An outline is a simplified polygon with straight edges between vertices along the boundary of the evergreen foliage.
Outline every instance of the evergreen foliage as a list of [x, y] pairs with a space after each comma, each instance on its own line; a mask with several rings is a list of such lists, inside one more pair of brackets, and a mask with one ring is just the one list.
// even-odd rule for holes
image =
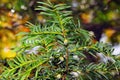
[[[110, 45], [101, 43], [94, 43], [93, 40], [94, 35], [87, 31], [83, 29], [82, 30], [80, 26], [80, 22], [79, 19], [77, 24], [73, 20], [71, 11], [66, 11], [66, 10], [71, 7], [64, 4], [59, 4], [55, 5], [48, 1], [48, 3], [41, 2], [37, 2], [41, 5], [35, 9], [43, 11], [40, 13], [45, 16], [48, 19], [45, 24], [41, 25], [36, 25], [29, 23], [28, 24], [29, 29], [30, 27], [30, 32], [26, 33], [23, 32], [18, 35], [24, 35], [24, 36], [21, 41], [21, 46], [17, 48], [14, 49], [17, 50], [18, 54], [15, 58], [11, 60], [7, 60], [7, 64], [9, 64], [4, 68], [4, 72], [0, 75], [0, 79], [5, 80], [57, 80], [116, 80], [113, 78], [118, 78], [115, 76], [119, 76], [120, 70], [120, 60], [119, 60], [111, 54], [113, 50]], [[35, 51], [35, 53], [29, 53], [31, 49], [35, 48], [36, 46], [39, 47]]]

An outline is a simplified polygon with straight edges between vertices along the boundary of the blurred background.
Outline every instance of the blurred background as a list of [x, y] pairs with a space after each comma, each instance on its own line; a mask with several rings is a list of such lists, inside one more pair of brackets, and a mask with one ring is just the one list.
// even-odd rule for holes
[[[81, 27], [85, 29], [91, 31], [89, 32], [94, 33], [95, 37], [94, 42], [99, 41], [112, 44], [112, 45], [115, 49], [116, 50], [112, 53], [115, 55], [119, 55], [120, 51], [120, 0], [49, 0], [53, 3], [56, 4], [63, 3], [67, 4], [71, 6], [71, 8], [69, 8], [73, 13], [74, 20], [80, 19], [81, 25]], [[9, 50], [11, 49], [17, 45], [19, 45], [19, 40], [21, 37], [16, 36], [17, 33], [22, 32], [29, 32], [29, 28], [27, 28], [25, 24], [29, 21], [30, 22], [34, 24], [38, 24], [39, 23], [43, 24], [47, 21], [46, 20], [43, 16], [39, 14], [41, 12], [34, 9], [38, 6], [37, 1], [42, 1], [46, 2], [48, 0], [0, 0], [0, 59], [4, 59], [6, 58], [13, 57], [17, 54]], [[3, 56], [6, 55], [8, 56]]]

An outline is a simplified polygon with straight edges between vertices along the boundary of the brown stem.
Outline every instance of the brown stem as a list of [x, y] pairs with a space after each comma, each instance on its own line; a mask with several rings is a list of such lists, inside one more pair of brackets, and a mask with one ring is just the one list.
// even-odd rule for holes
[[66, 74], [64, 74], [62, 78], [62, 80], [65, 80]]
[[68, 70], [68, 58], [69, 60], [68, 48], [66, 48], [66, 73]]
[[67, 71], [68, 71], [68, 67], [69, 55], [67, 45], [66, 47], [66, 70], [62, 78], [62, 80], [65, 80]]

